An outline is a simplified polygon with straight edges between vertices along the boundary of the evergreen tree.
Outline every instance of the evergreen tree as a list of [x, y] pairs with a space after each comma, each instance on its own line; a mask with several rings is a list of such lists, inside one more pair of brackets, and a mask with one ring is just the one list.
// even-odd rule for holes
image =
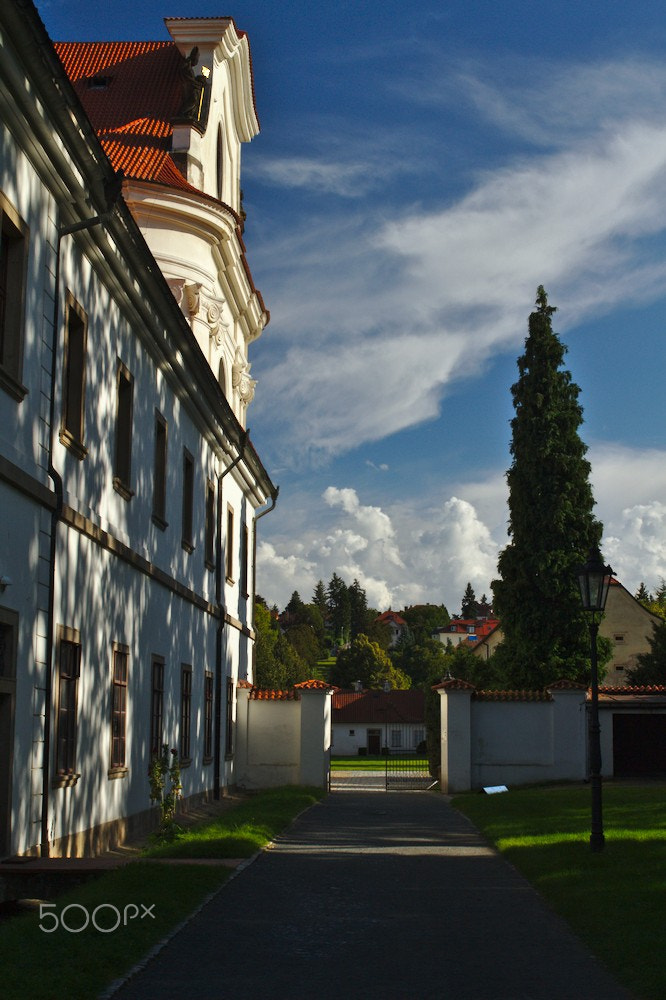
[[323, 620], [326, 621], [327, 611], [327, 602], [326, 589], [322, 580], [320, 579], [317, 583], [313, 592], [312, 603], [319, 611]]
[[475, 619], [477, 616], [477, 604], [475, 594], [470, 582], [468, 582], [461, 604], [461, 617], [464, 619]]
[[540, 688], [562, 677], [585, 680], [589, 667], [589, 634], [577, 587], [576, 567], [587, 559], [590, 548], [599, 544], [603, 528], [593, 515], [594, 499], [589, 481], [590, 465], [585, 457], [587, 450], [578, 434], [583, 412], [578, 400], [579, 390], [568, 371], [562, 369], [565, 348], [552, 328], [551, 318], [555, 309], [548, 305], [546, 293], [541, 285], [537, 291], [536, 310], [531, 314], [524, 354], [518, 360], [519, 379], [512, 388], [515, 415], [512, 421], [511, 466], [507, 474], [509, 490], [509, 543], [499, 556], [499, 579], [493, 582], [494, 608], [502, 624], [504, 640], [497, 653], [503, 672], [515, 687]]
[[368, 609], [366, 592], [361, 586], [358, 580], [354, 579], [353, 583], [348, 589], [350, 608], [350, 633], [352, 639], [361, 633], [366, 633], [366, 629], [368, 625]]
[[351, 614], [349, 592], [344, 580], [334, 572], [327, 589], [327, 607], [331, 630], [335, 642], [342, 645], [348, 641], [351, 621]]
[[650, 651], [637, 656], [637, 667], [628, 670], [628, 677], [631, 684], [636, 685], [666, 685], [666, 621], [662, 621], [659, 625], [653, 625], [653, 636], [648, 640], [650, 647]]
[[647, 589], [644, 582], [641, 582], [637, 591], [635, 595], [636, 600], [640, 603], [646, 606], [653, 601], [653, 597]]

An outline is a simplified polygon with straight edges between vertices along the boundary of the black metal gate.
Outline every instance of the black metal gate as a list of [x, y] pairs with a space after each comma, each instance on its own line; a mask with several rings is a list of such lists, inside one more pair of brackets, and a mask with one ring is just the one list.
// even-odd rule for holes
[[405, 790], [428, 790], [436, 785], [436, 779], [431, 775], [429, 762], [426, 752], [425, 733], [422, 728], [404, 724], [386, 723], [385, 740], [383, 751], [386, 757], [385, 776], [386, 791]]

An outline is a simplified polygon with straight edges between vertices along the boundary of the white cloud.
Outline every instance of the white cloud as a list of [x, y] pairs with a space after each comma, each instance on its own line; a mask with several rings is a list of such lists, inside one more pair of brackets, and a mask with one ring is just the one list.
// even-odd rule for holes
[[[666, 249], [654, 238], [666, 236], [666, 127], [660, 121], [618, 120], [614, 128], [575, 138], [567, 148], [513, 163], [486, 174], [469, 194], [445, 209], [394, 211], [390, 222], [382, 212], [361, 206], [333, 220], [307, 218], [307, 226], [291, 237], [292, 258], [280, 257], [273, 312], [278, 324], [272, 352], [269, 337], [256, 361], [261, 387], [256, 408], [260, 418], [270, 410], [273, 427], [294, 454], [318, 452], [333, 456], [435, 418], [447, 390], [456, 380], [478, 374], [496, 352], [521, 343], [537, 285], [544, 282], [553, 300], [567, 307], [560, 315], [560, 328], [595, 318], [620, 304], [648, 302], [661, 296], [666, 282]], [[283, 400], [277, 420], [273, 400]]]
[[[259, 543], [259, 593], [283, 607], [295, 588], [308, 601], [319, 578], [326, 584], [335, 571], [349, 584], [356, 578], [366, 590], [370, 604], [382, 610], [420, 602], [445, 603], [451, 613], [458, 613], [466, 584], [470, 581], [478, 597], [485, 592], [490, 598], [490, 584], [496, 573], [498, 551], [506, 542], [506, 484], [502, 470], [489, 470], [484, 479], [434, 484], [426, 495], [421, 489], [402, 501], [389, 500], [380, 507], [363, 503], [356, 489], [331, 487], [312, 499], [307, 522], [295, 518], [279, 541]], [[633, 593], [642, 580], [652, 591], [666, 575], [666, 452], [655, 449], [632, 449], [617, 445], [596, 445], [590, 449], [593, 490], [598, 502], [597, 513], [604, 524], [603, 552], [623, 584]]]

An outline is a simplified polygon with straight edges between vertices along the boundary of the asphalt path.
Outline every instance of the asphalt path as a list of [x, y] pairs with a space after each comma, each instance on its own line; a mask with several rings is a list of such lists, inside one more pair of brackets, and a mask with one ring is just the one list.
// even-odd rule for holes
[[115, 1000], [218, 1000], [528, 1000], [631, 1000], [628, 995], [520, 875], [490, 847], [472, 825], [437, 794], [418, 792], [335, 792], [300, 816], [281, 839], [241, 871], [143, 967], [113, 994]]

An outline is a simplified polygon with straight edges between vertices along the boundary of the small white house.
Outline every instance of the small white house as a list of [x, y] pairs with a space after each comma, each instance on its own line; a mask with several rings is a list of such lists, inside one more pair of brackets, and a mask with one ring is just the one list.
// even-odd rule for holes
[[368, 690], [364, 691], [334, 691], [332, 702], [332, 754], [340, 756], [364, 754], [375, 755], [387, 752], [392, 754], [413, 753], [419, 748], [425, 739], [425, 699], [421, 690], [391, 691]]

